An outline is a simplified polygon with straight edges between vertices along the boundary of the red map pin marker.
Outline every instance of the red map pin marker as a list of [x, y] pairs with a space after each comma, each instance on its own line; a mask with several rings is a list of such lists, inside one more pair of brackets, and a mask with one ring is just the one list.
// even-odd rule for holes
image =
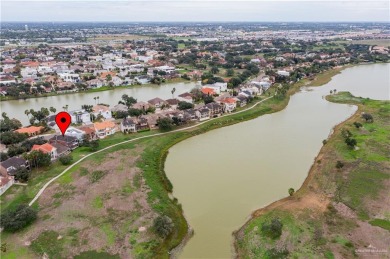
[[62, 133], [62, 135], [64, 135], [67, 129], [71, 123], [71, 116], [66, 112], [61, 112], [57, 114], [55, 118], [56, 123], [61, 131]]

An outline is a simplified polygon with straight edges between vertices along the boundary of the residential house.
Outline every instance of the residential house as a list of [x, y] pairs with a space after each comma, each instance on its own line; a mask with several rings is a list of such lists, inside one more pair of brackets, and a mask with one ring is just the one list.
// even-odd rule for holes
[[164, 106], [168, 103], [162, 99], [157, 97], [157, 98], [152, 99], [148, 101], [149, 104], [157, 110], [160, 110], [164, 108]]
[[135, 120], [136, 119], [128, 118], [124, 118], [121, 123], [120, 126], [120, 128], [123, 133], [127, 133], [131, 132], [132, 133], [137, 132], [137, 124]]
[[46, 154], [49, 154], [51, 158], [51, 160], [55, 160], [58, 157], [57, 148], [52, 145], [48, 143], [44, 143], [46, 144], [38, 145], [37, 144], [33, 145], [31, 152], [32, 151], [40, 151]]
[[106, 121], [102, 122], [96, 122], [95, 121], [94, 126], [96, 133], [97, 137], [101, 138], [105, 138], [107, 136], [114, 134], [116, 131], [116, 126], [114, 122], [112, 121]]
[[0, 163], [0, 172], [3, 176], [7, 176], [8, 175], [13, 176], [18, 169], [23, 168], [30, 169], [29, 162], [23, 158], [19, 157], [12, 157]]
[[226, 92], [227, 90], [227, 83], [217, 82], [213, 84], [208, 84], [202, 87], [204, 88], [208, 88], [213, 90], [215, 94], [220, 94], [222, 92]]
[[208, 108], [210, 112], [210, 116], [213, 117], [218, 117], [222, 115], [223, 113], [223, 108], [225, 108], [221, 105], [217, 103], [214, 102], [210, 103], [209, 103], [204, 106]]
[[76, 83], [80, 82], [80, 78], [79, 74], [71, 73], [59, 73], [58, 75], [63, 81], [72, 83]]
[[49, 139], [49, 143], [53, 145], [58, 143], [62, 145], [67, 147], [72, 150], [78, 147], [79, 145], [79, 140], [75, 137], [67, 135], [56, 135]]
[[177, 99], [167, 99], [166, 101], [171, 109], [174, 110], [176, 110], [179, 103], [179, 100]]
[[211, 114], [209, 109], [206, 107], [202, 108], [201, 108], [196, 111], [196, 114], [200, 122], [201, 121], [202, 121], [210, 119]]
[[68, 127], [66, 131], [65, 132], [65, 136], [69, 136], [75, 138], [76, 138], [79, 143], [83, 141], [85, 134], [85, 132], [79, 129], [72, 127]]
[[91, 125], [79, 127], [78, 129], [84, 132], [87, 139], [89, 140], [93, 140], [97, 139], [97, 137], [94, 125], [93, 124], [89, 124]]
[[103, 116], [103, 118], [107, 119], [111, 119], [112, 117], [112, 113], [108, 106], [102, 105], [95, 105], [92, 109], [92, 113], [95, 117], [96, 119], [99, 115]]
[[237, 101], [236, 99], [232, 98], [226, 98], [222, 100], [219, 102], [223, 105], [224, 109], [225, 114], [226, 113], [230, 113], [236, 109]]
[[71, 122], [75, 124], [91, 124], [91, 118], [90, 114], [83, 109], [79, 110], [77, 110], [68, 112], [71, 117]]
[[240, 95], [236, 97], [238, 105], [241, 107], [245, 106], [246, 104], [247, 106], [248, 99], [247, 97], [243, 95]]
[[193, 103], [193, 97], [191, 93], [185, 92], [187, 93], [185, 93], [178, 95], [177, 99], [180, 101], [184, 101], [186, 102]]
[[128, 107], [126, 105], [122, 104], [118, 104], [116, 105], [110, 109], [112, 113], [121, 112], [126, 112], [128, 111]]
[[215, 90], [211, 88], [205, 87], [201, 89], [201, 92], [205, 95], [207, 95], [212, 96], [216, 94]]
[[86, 81], [86, 83], [89, 89], [90, 88], [99, 88], [103, 86], [104, 85], [104, 81], [100, 79], [96, 78], [97, 79], [92, 79], [88, 81]]
[[44, 127], [40, 126], [32, 126], [28, 127], [22, 128], [15, 130], [15, 132], [28, 134], [29, 137], [38, 135], [43, 132]]
[[194, 121], [198, 119], [197, 115], [197, 111], [193, 109], [188, 109], [184, 111], [184, 118], [186, 118], [186, 121]]
[[136, 103], [131, 106], [131, 108], [137, 109], [145, 111], [151, 107], [151, 105], [149, 103], [141, 101], [140, 101]]

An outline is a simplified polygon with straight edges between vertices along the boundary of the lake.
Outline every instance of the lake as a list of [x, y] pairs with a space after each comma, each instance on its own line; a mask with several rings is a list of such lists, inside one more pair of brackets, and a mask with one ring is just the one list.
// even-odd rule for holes
[[10, 118], [15, 118], [21, 121], [24, 126], [29, 124], [28, 118], [24, 113], [26, 109], [32, 109], [37, 110], [43, 107], [47, 108], [52, 107], [56, 108], [57, 112], [64, 110], [61, 108], [68, 104], [68, 110], [70, 111], [78, 109], [81, 109], [81, 105], [87, 104], [90, 105], [94, 105], [95, 103], [94, 97], [99, 97], [99, 103], [109, 104], [111, 107], [115, 105], [120, 101], [123, 94], [126, 94], [135, 98], [139, 101], [146, 101], [158, 97], [164, 99], [172, 98], [171, 92], [173, 88], [177, 88], [173, 96], [176, 96], [185, 92], [189, 91], [198, 84], [194, 82], [182, 82], [178, 83], [169, 83], [160, 85], [151, 85], [133, 86], [126, 88], [120, 88], [112, 90], [97, 92], [67, 94], [45, 97], [35, 98], [31, 98], [24, 100], [19, 100], [1, 101], [1, 112], [6, 112]]
[[169, 151], [165, 165], [165, 171], [173, 186], [173, 194], [183, 206], [184, 213], [195, 233], [183, 249], [180, 258], [230, 258], [232, 254], [232, 232], [242, 226], [253, 211], [288, 195], [288, 188], [299, 189], [307, 175], [312, 164], [322, 145], [322, 141], [328, 137], [334, 126], [351, 116], [357, 110], [357, 106], [331, 103], [323, 99], [331, 90], [348, 91], [355, 95], [375, 99], [390, 100], [390, 64], [371, 64], [357, 66], [346, 69], [336, 76], [326, 85], [319, 87], [303, 88], [291, 97], [289, 104], [284, 110], [245, 122], [211, 131], [188, 139], [173, 146]]

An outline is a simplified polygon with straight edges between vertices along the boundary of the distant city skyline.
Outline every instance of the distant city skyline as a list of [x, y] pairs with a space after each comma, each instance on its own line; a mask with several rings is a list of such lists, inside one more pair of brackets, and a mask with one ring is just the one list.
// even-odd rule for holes
[[230, 22], [348, 22], [390, 22], [389, 1], [224, 1], [220, 0], [208, 1], [189, 0], [177, 1], [149, 1], [145, 0], [131, 1], [77, 1], [73, 0], [63, 1], [54, 0], [38, 1], [33, 0], [25, 1], [1, 1], [1, 22], [13, 21], [28, 22], [37, 22], [41, 21], [56, 22], [76, 21], [81, 22]]

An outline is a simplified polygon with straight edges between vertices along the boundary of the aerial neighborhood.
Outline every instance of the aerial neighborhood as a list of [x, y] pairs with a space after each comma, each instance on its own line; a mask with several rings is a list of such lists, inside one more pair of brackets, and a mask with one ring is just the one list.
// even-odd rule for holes
[[[81, 107], [63, 107], [70, 115], [72, 124], [62, 137], [55, 123], [56, 109], [43, 107], [39, 110], [30, 109], [25, 112], [31, 125], [22, 125], [17, 118], [10, 118], [4, 113], [1, 122], [1, 194], [15, 182], [27, 182], [24, 171], [62, 159], [64, 164], [71, 160], [71, 152], [80, 146], [89, 146], [95, 151], [99, 140], [110, 137], [118, 132], [125, 134], [141, 132], [157, 129], [166, 130], [208, 120], [243, 109], [254, 101], [273, 96], [277, 97], [286, 94], [286, 86], [305, 78], [311, 79], [321, 71], [352, 63], [387, 59], [388, 47], [340, 44], [332, 41], [336, 38], [346, 40], [359, 39], [363, 36], [355, 32], [342, 31], [330, 32], [325, 30], [313, 35], [308, 31], [294, 33], [290, 30], [280, 34], [272, 34], [266, 31], [239, 33], [233, 28], [222, 29], [213, 36], [210, 31], [195, 27], [197, 31], [191, 34], [171, 33], [168, 27], [161, 27], [167, 37], [147, 37], [131, 40], [111, 40], [107, 41], [93, 40], [91, 44], [85, 44], [85, 40], [97, 34], [89, 30], [83, 37], [71, 38], [67, 37], [47, 39], [39, 37], [39, 30], [27, 39], [19, 36], [35, 29], [26, 27], [21, 29], [6, 29], [7, 34], [15, 36], [1, 42], [0, 93], [2, 100], [34, 98], [60, 94], [76, 94], [82, 92], [108, 90], [147, 84], [161, 85], [167, 82], [196, 81], [198, 86], [187, 92], [172, 88], [172, 98], [163, 99], [158, 96], [149, 100], [139, 100], [124, 93], [121, 99], [107, 104], [99, 102], [99, 96], [95, 97], [95, 105], [86, 104]], [[382, 37], [382, 35], [364, 35], [364, 37]], [[123, 29], [114, 27], [119, 33]], [[70, 31], [63, 31], [66, 37]]]

